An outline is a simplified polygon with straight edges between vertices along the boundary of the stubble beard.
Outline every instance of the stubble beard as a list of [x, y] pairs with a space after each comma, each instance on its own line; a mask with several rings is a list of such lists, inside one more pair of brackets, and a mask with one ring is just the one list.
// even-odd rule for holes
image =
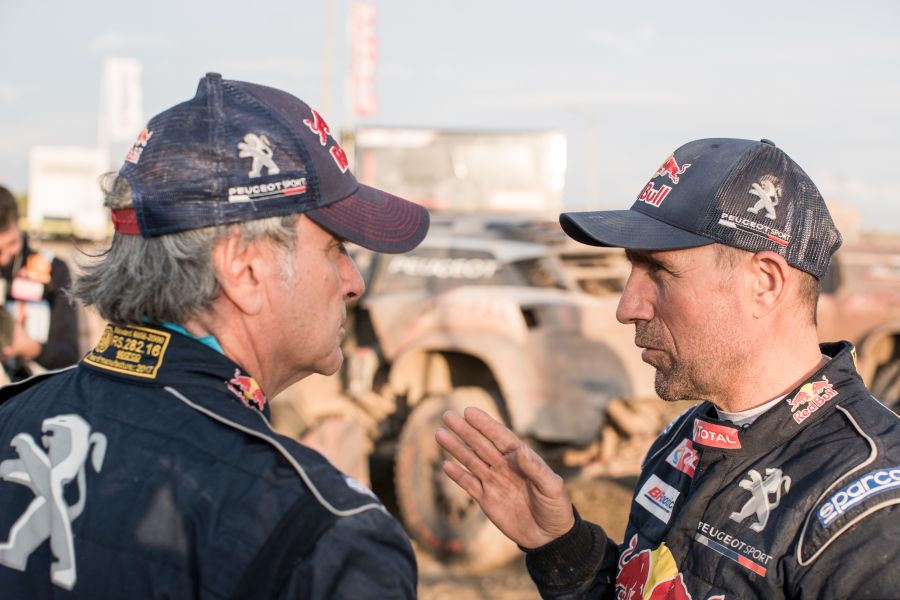
[[691, 356], [680, 356], [663, 341], [663, 337], [653, 331], [653, 325], [649, 323], [639, 323], [636, 327], [635, 343], [640, 346], [653, 348], [663, 352], [664, 358], [648, 363], [655, 368], [655, 391], [660, 398], [666, 401], [697, 400], [709, 399], [715, 396], [716, 382], [723, 371], [723, 365], [705, 357], [716, 356], [720, 349], [704, 344], [702, 348], [694, 346]]

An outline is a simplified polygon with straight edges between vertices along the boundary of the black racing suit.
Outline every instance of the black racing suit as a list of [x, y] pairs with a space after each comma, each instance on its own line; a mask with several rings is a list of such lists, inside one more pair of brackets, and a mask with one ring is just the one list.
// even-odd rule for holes
[[[75, 364], [80, 357], [78, 342], [78, 324], [76, 308], [65, 293], [71, 282], [69, 269], [65, 262], [45, 251], [36, 251], [30, 247], [27, 234], [22, 233], [22, 250], [8, 265], [0, 269], [5, 285], [4, 307], [14, 318], [24, 322], [26, 331], [41, 344], [41, 353], [33, 360], [44, 369], [55, 370]], [[12, 356], [3, 363], [12, 381], [23, 379], [31, 374], [28, 362]]]
[[268, 401], [256, 382], [230, 359], [190, 337], [157, 327], [108, 326], [96, 348], [75, 367], [0, 389], [0, 596], [5, 599], [62, 598], [211, 598], [414, 598], [416, 591], [416, 560], [402, 527], [367, 489], [337, 470], [318, 453], [270, 430]]
[[719, 419], [710, 403], [700, 403], [675, 420], [650, 448], [636, 489], [624, 541], [618, 548], [599, 527], [577, 518], [572, 531], [527, 555], [527, 565], [544, 598], [708, 599], [713, 598], [900, 598], [900, 418], [872, 397], [856, 372], [852, 347], [847, 342], [822, 345], [822, 352], [833, 359], [745, 429]]

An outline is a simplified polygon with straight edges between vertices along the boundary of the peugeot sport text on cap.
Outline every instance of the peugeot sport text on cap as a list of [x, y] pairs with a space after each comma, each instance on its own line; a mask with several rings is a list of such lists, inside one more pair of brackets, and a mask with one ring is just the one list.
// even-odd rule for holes
[[768, 140], [756, 141], [723, 138], [696, 140], [681, 146], [655, 170], [629, 210], [577, 212], [560, 214], [560, 223], [565, 232], [576, 241], [591, 245], [620, 247], [637, 250], [671, 250], [719, 243], [752, 252], [770, 250], [782, 255], [789, 264], [818, 278], [824, 275], [831, 257], [841, 244], [841, 236], [835, 227], [821, 194], [807, 175], [790, 157]]
[[116, 232], [153, 237], [186, 230], [304, 212], [316, 223], [339, 237], [378, 252], [401, 253], [412, 249], [424, 238], [429, 226], [429, 214], [424, 207], [358, 183], [348, 168], [348, 160], [322, 116], [299, 99], [283, 91], [250, 83], [227, 80], [212, 72], [200, 81], [195, 97], [153, 117], [128, 153], [119, 174], [130, 183], [133, 209], [112, 211]]

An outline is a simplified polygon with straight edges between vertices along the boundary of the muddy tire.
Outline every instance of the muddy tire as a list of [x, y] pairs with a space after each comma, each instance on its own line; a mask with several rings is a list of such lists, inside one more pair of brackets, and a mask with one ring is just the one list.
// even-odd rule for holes
[[879, 367], [872, 381], [871, 392], [873, 396], [881, 401], [895, 412], [900, 413], [900, 358], [896, 358], [891, 361]]
[[427, 398], [417, 405], [404, 425], [398, 442], [395, 469], [395, 479], [398, 507], [402, 521], [419, 548], [434, 556], [458, 573], [484, 573], [506, 563], [519, 553], [518, 548], [490, 523], [474, 500], [443, 473], [441, 465], [447, 456], [434, 440], [434, 432], [442, 425], [441, 416], [448, 408], [460, 412], [467, 406], [475, 406], [500, 419], [497, 403], [486, 390], [464, 386], [445, 395]]

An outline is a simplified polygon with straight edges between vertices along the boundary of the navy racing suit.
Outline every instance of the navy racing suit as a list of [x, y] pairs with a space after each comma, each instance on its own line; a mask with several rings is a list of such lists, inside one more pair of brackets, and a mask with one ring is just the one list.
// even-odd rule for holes
[[832, 360], [744, 429], [718, 419], [714, 406], [705, 402], [692, 407], [668, 427], [649, 450], [638, 482], [623, 543], [617, 547], [598, 526], [576, 518], [576, 525], [564, 536], [527, 554], [528, 569], [544, 598], [697, 599], [762, 598], [900, 598], [900, 418], [872, 397], [857, 374], [852, 346], [845, 342], [822, 345], [822, 352]]
[[320, 454], [270, 429], [268, 401], [254, 379], [223, 354], [185, 335], [153, 326], [108, 326], [99, 343], [78, 365], [0, 389], [0, 594], [4, 599], [63, 598], [414, 598], [416, 591], [416, 558], [400, 525], [365, 487], [338, 471]]

